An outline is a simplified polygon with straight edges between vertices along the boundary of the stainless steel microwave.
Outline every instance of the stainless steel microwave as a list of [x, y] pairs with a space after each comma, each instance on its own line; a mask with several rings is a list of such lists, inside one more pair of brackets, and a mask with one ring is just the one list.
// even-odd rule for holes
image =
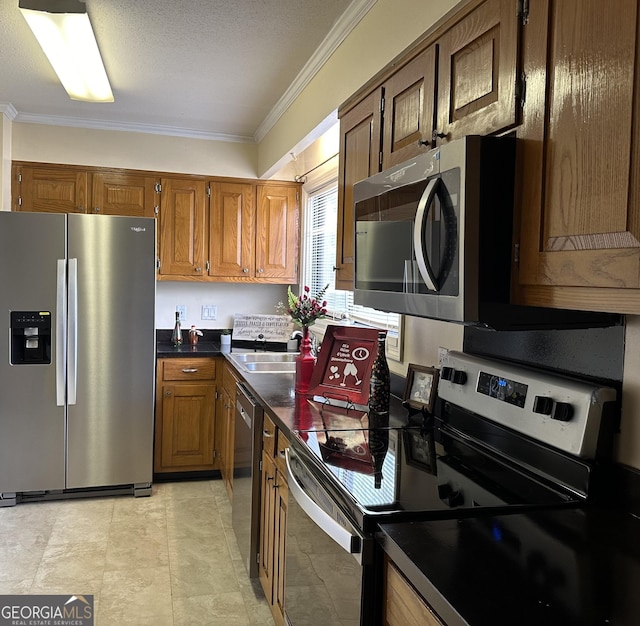
[[499, 329], [562, 328], [608, 326], [622, 323], [619, 315], [510, 305], [511, 273], [513, 248], [513, 227], [516, 138], [512, 136], [501, 137], [467, 136], [436, 148], [354, 185], [355, 243], [355, 303], [381, 310]]
[[515, 138], [468, 136], [439, 147], [354, 185], [355, 241], [355, 302], [378, 309], [464, 323], [481, 323], [483, 301], [509, 301], [510, 271], [512, 243]]

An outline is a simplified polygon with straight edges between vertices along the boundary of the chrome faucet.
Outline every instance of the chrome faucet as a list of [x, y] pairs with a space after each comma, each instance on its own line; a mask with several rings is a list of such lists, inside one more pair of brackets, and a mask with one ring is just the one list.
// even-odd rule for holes
[[266, 351], [266, 339], [263, 333], [260, 333], [254, 341], [254, 352], [256, 352], [259, 345], [261, 344], [261, 347], [262, 351]]

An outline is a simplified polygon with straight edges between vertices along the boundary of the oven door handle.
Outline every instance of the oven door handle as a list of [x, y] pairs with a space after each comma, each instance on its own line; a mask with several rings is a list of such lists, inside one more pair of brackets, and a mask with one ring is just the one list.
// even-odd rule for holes
[[290, 451], [287, 447], [285, 451], [285, 457], [289, 492], [292, 494], [298, 504], [314, 523], [332, 539], [344, 550], [348, 553], [354, 555], [359, 563], [362, 555], [362, 544], [360, 536], [350, 532], [333, 519], [324, 511], [307, 495], [302, 487], [297, 480], [291, 468], [290, 461]]
[[414, 250], [419, 271], [427, 287], [432, 291], [438, 291], [436, 284], [436, 278], [428, 261], [425, 255], [424, 244], [422, 236], [425, 221], [436, 194], [437, 188], [440, 178], [433, 178], [428, 184], [419, 202], [416, 213], [413, 236]]

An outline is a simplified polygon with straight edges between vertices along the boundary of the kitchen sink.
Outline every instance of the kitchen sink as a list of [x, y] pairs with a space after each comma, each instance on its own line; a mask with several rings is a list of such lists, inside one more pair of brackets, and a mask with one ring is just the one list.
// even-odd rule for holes
[[250, 373], [291, 373], [295, 372], [295, 361], [296, 353], [270, 352], [252, 352], [250, 353], [232, 353], [228, 354], [228, 358], [238, 369]]

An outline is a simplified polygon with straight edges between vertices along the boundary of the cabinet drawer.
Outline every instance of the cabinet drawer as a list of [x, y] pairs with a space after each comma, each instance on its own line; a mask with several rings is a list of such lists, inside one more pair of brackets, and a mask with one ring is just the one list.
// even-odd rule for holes
[[190, 359], [177, 358], [175, 359], [165, 359], [163, 362], [163, 381], [174, 380], [215, 380], [215, 360], [207, 358]]
[[263, 424], [263, 435], [262, 439], [264, 452], [273, 459], [275, 452], [277, 429], [274, 423], [269, 416], [265, 414]]
[[287, 437], [279, 429], [277, 436], [277, 444], [276, 448], [275, 457], [276, 465], [280, 473], [284, 476], [286, 476], [286, 470], [285, 451], [289, 446], [289, 441]]

